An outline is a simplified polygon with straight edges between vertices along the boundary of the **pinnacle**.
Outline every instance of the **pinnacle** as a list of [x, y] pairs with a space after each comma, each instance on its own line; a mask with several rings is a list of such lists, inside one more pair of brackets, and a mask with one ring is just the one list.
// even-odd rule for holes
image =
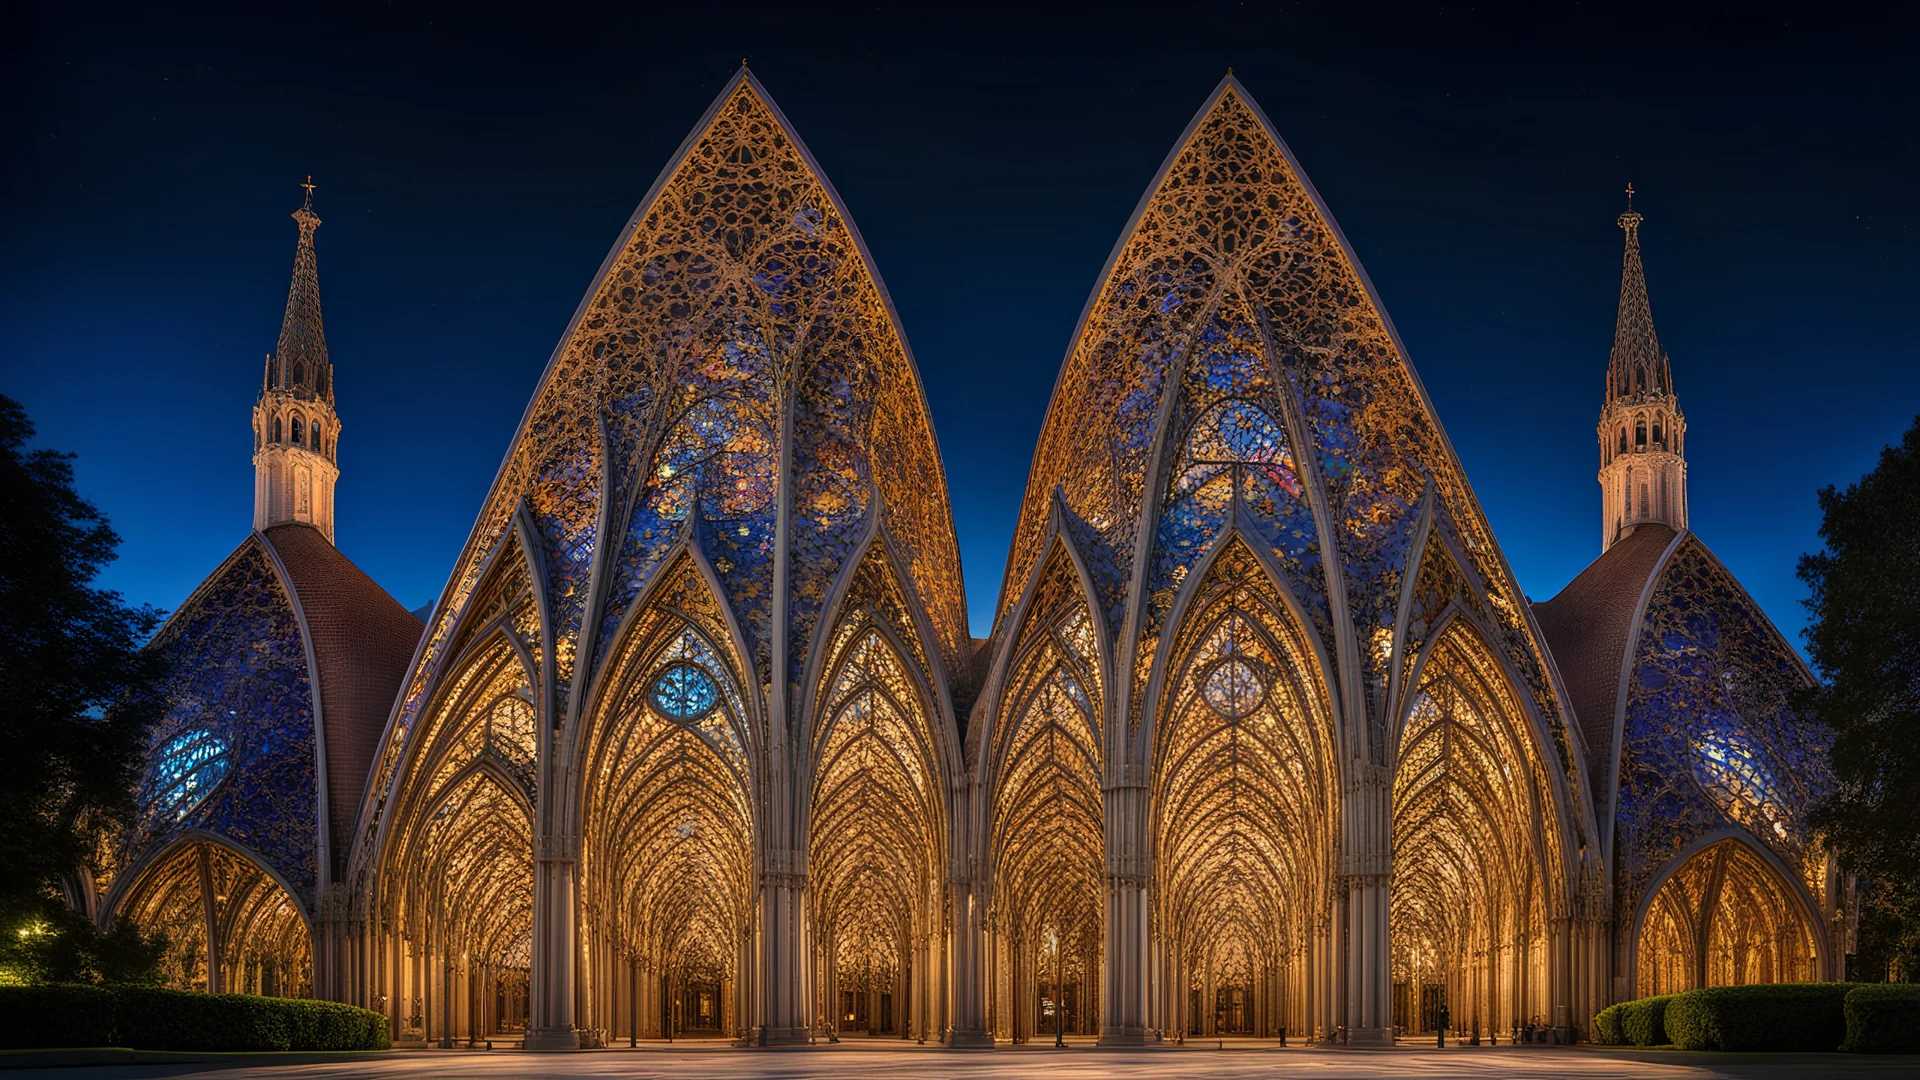
[[288, 298], [276, 350], [268, 365], [268, 388], [308, 393], [330, 402], [333, 398], [330, 361], [324, 336], [313, 235], [322, 221], [312, 208], [313, 185], [310, 175], [301, 186], [306, 191], [303, 203], [292, 215], [300, 229]]
[[1671, 394], [1671, 379], [1668, 360], [1659, 343], [1652, 318], [1638, 236], [1638, 227], [1645, 218], [1630, 205], [1634, 189], [1628, 184], [1629, 206], [1616, 220], [1625, 235], [1621, 290], [1608, 376], [1608, 399], [1648, 393]]

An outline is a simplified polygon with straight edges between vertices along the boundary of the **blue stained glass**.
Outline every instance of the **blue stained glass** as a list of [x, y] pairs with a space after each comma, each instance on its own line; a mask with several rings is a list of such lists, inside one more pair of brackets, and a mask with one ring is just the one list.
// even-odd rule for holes
[[679, 663], [669, 667], [657, 678], [650, 693], [650, 699], [655, 708], [665, 715], [681, 721], [694, 719], [704, 715], [714, 707], [719, 697], [718, 686], [707, 672], [695, 664]]
[[226, 776], [229, 764], [227, 740], [211, 729], [199, 728], [174, 736], [156, 750], [150, 777], [140, 793], [140, 800], [147, 812], [157, 818], [170, 818], [177, 821], [189, 812]]

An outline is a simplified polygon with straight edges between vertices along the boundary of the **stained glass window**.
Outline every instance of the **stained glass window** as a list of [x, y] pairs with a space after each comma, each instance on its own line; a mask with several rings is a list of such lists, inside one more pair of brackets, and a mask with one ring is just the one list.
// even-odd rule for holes
[[668, 716], [680, 720], [691, 720], [704, 715], [717, 703], [718, 687], [710, 676], [696, 665], [682, 663], [671, 666], [657, 678], [650, 693], [650, 700], [656, 709]]
[[228, 741], [211, 729], [197, 728], [172, 737], [156, 751], [150, 777], [140, 800], [153, 817], [178, 820], [192, 810], [225, 776], [228, 770]]
[[1694, 754], [1694, 774], [1711, 798], [1736, 820], [1758, 827], [1770, 827], [1778, 836], [1785, 837], [1787, 816], [1775, 800], [1774, 793], [1778, 785], [1766, 751], [1733, 726], [1708, 726], [1694, 734], [1690, 741]]

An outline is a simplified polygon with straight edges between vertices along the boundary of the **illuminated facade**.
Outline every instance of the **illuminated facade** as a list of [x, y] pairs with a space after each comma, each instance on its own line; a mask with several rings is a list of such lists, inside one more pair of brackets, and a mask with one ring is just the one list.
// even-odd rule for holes
[[[170, 623], [159, 644], [181, 656], [174, 719], [155, 737], [146, 829], [104, 908], [160, 924], [226, 926], [175, 960], [178, 982], [318, 993], [386, 1011], [401, 1042], [443, 1044], [508, 1034], [547, 1049], [701, 1035], [771, 1045], [866, 1035], [968, 1046], [1074, 1035], [1116, 1045], [1227, 1036], [1385, 1044], [1449, 1009], [1456, 1025], [1506, 1034], [1529, 1022], [1579, 1029], [1598, 1007], [1638, 990], [1834, 973], [1840, 882], [1800, 822], [1825, 773], [1822, 744], [1786, 719], [1783, 693], [1806, 673], [1750, 600], [1685, 528], [1679, 410], [1647, 310], [1633, 217], [1614, 362], [1654, 372], [1649, 388], [1607, 397], [1602, 462], [1674, 460], [1668, 516], [1622, 516], [1601, 558], [1553, 601], [1531, 606], [1518, 588], [1378, 298], [1299, 164], [1231, 76], [1210, 97], [1155, 177], [1089, 300], [1043, 426], [990, 638], [970, 639], [944, 474], [918, 374], [881, 280], [840, 199], [762, 87], [744, 69], [725, 88], [637, 208], [558, 344], [441, 599], [371, 710], [336, 709], [304, 579], [281, 568], [290, 535], [334, 550], [304, 523], [258, 531]], [[331, 389], [270, 369], [256, 431], [294, 407], [323, 434], [286, 452], [332, 458]], [[1662, 418], [1648, 448], [1608, 455], [1621, 408]], [[293, 313], [313, 233], [304, 217]]]

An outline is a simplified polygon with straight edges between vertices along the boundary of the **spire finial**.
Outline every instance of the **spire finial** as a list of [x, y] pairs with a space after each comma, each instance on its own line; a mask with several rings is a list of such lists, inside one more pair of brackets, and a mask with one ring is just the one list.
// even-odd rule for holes
[[1627, 197], [1627, 208], [1617, 219], [1617, 225], [1626, 232], [1629, 244], [1637, 247], [1637, 227], [1644, 218], [1633, 208], [1632, 201], [1636, 191], [1632, 183], [1628, 182], [1625, 188], [1625, 193]]

